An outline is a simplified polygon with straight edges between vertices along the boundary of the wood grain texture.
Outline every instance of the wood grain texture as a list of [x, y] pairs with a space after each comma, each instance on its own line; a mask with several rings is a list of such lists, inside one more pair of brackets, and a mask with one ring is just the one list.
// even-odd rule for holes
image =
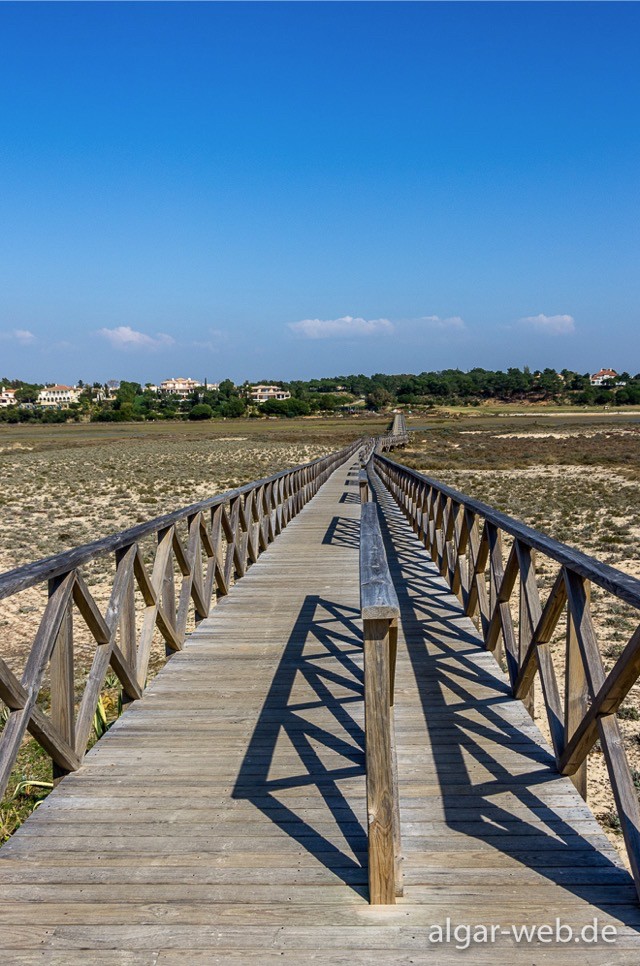
[[365, 751], [366, 757], [369, 898], [372, 904], [396, 904], [396, 851], [397, 834], [395, 829], [397, 790], [393, 766], [392, 735], [392, 710], [390, 696], [389, 649], [389, 620], [364, 619]]
[[366, 620], [389, 620], [399, 617], [399, 608], [397, 596], [389, 572], [379, 524], [377, 504], [369, 502], [362, 505], [360, 531], [360, 592], [362, 617]]

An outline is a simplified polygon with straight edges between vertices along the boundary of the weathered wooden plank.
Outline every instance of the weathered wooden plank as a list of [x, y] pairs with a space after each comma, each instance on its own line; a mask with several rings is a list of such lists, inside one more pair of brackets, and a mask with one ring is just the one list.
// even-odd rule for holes
[[373, 904], [394, 904], [396, 896], [396, 844], [399, 834], [394, 832], [395, 802], [397, 795], [391, 745], [391, 709], [389, 663], [389, 621], [364, 619], [365, 720], [365, 740], [366, 756], [369, 878], [370, 900]]
[[360, 532], [360, 582], [361, 610], [363, 619], [369, 620], [396, 619], [400, 613], [396, 592], [388, 569], [385, 551], [377, 515], [378, 511], [376, 503], [365, 503], [361, 509]]
[[[73, 625], [72, 598], [67, 605], [50, 658], [50, 681], [51, 703], [50, 719], [53, 727], [71, 748], [75, 745], [75, 707]], [[56, 783], [69, 772], [53, 761], [53, 778]], [[55, 578], [50, 581], [49, 590], [50, 595], [54, 594], [60, 583], [60, 578]], [[77, 574], [74, 586], [74, 594], [78, 587], [78, 579]]]
[[[567, 616], [566, 643], [565, 686], [565, 748], [573, 737], [588, 709], [589, 703], [588, 686], [575, 628], [575, 623], [570, 610]], [[587, 800], [587, 766], [586, 758], [571, 776], [572, 781], [583, 799]]]

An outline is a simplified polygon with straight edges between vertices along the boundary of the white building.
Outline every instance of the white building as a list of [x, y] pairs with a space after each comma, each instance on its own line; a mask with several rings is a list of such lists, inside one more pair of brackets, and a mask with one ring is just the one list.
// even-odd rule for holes
[[[159, 389], [162, 393], [177, 395], [185, 398], [196, 389], [202, 388], [202, 384], [199, 382], [190, 378], [175, 377], [161, 382]], [[217, 388], [217, 385], [209, 387], [210, 388]]]
[[291, 394], [278, 386], [272, 385], [261, 385], [250, 386], [250, 396], [253, 402], [262, 403], [272, 400], [286, 400], [291, 398]]
[[38, 405], [49, 408], [56, 408], [63, 409], [68, 408], [71, 403], [78, 403], [81, 390], [76, 388], [63, 385], [51, 385], [43, 388], [39, 393], [37, 401]]
[[6, 407], [18, 404], [15, 395], [17, 390], [3, 387], [0, 390], [0, 407]]
[[623, 385], [624, 383], [617, 382], [618, 373], [612, 369], [602, 369], [590, 376], [590, 382], [592, 386], [601, 386], [606, 383], [611, 382], [615, 382], [616, 385]]

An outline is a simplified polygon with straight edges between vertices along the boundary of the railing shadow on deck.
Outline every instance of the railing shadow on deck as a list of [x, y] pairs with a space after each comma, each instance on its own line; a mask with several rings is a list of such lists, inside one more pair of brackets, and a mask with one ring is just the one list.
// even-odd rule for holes
[[[359, 521], [347, 517], [343, 517], [335, 515], [332, 519], [322, 540], [322, 545], [343, 545], [348, 547], [359, 548]], [[359, 502], [358, 498], [353, 502]]]
[[[446, 744], [434, 732], [433, 751], [435, 771], [444, 785], [442, 797], [445, 825], [523, 862], [542, 877], [611, 914], [616, 904], [623, 903], [625, 924], [638, 930], [638, 916], [631, 913], [637, 902], [631, 876], [570, 825], [555, 806], [545, 801], [545, 786], [559, 781], [552, 754], [500, 714], [502, 706], [514, 701], [507, 683], [475, 658], [487, 658], [480, 639], [469, 630], [469, 621], [457, 606], [384, 485], [377, 480], [374, 491], [381, 508], [381, 526], [389, 567], [396, 586], [401, 612], [401, 622], [427, 728], [431, 732], [445, 721], [449, 735]], [[515, 776], [475, 740], [486, 737], [514, 745], [520, 757], [531, 762], [531, 771]], [[510, 791], [516, 805], [531, 810], [540, 827], [491, 798], [502, 791]], [[473, 759], [492, 775], [489, 780], [472, 785], [466, 766]], [[488, 697], [481, 701], [464, 686], [472, 680], [475, 686], [486, 684]], [[446, 702], [441, 685], [457, 696], [454, 702]], [[472, 708], [483, 713], [471, 719], [463, 713]], [[400, 788], [400, 812], [403, 808], [402, 784]], [[463, 820], [458, 817], [461, 806], [465, 812]]]
[[[367, 895], [367, 841], [361, 818], [355, 812], [339, 784], [343, 780], [362, 779], [363, 792], [365, 769], [362, 718], [363, 682], [362, 659], [362, 634], [355, 622], [359, 616], [358, 610], [309, 594], [305, 599], [284, 650], [248, 746], [232, 792], [232, 798], [247, 800], [315, 857], [337, 877], [362, 896]], [[278, 769], [279, 752], [290, 755], [292, 748], [299, 759], [299, 773], [283, 777], [269, 776]], [[290, 795], [291, 789], [317, 788], [321, 810], [309, 814], [302, 790], [300, 796]], [[336, 833], [330, 838], [314, 825], [336, 826], [344, 841], [342, 849], [336, 842]], [[291, 697], [295, 688], [297, 694], [308, 692], [310, 700]], [[327, 712], [331, 717], [331, 731], [326, 726]]]

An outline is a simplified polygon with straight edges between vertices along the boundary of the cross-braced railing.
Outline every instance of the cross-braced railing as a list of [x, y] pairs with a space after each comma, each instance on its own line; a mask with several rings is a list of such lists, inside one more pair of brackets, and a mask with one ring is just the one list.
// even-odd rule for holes
[[[318, 490], [335, 468], [362, 446], [360, 440], [338, 452], [200, 502], [106, 538], [0, 575], [0, 600], [42, 584], [48, 587], [48, 599], [20, 679], [0, 656], [0, 699], [10, 711], [0, 737], [0, 797], [4, 792], [26, 731], [30, 732], [52, 759], [55, 779], [79, 767], [91, 737], [94, 717], [110, 666], [119, 681], [125, 702], [139, 698], [145, 688], [156, 627], [165, 641], [167, 656], [182, 649], [192, 613], [196, 623], [206, 617], [218, 596], [227, 594], [234, 579], [241, 578], [250, 566]], [[93, 560], [115, 554], [115, 575], [108, 604], [103, 614], [82, 573]], [[80, 616], [96, 644], [91, 666], [78, 704], [74, 668], [74, 620]], [[152, 566], [149, 570], [140, 542], [151, 537], [157, 540]], [[50, 714], [37, 702], [49, 670]]]
[[395, 434], [391, 433], [385, 436], [376, 437], [375, 450], [376, 453], [381, 453], [406, 446], [409, 440], [409, 436], [407, 433]]
[[[440, 572], [460, 600], [467, 615], [476, 620], [486, 648], [500, 658], [503, 652], [513, 694], [533, 712], [534, 677], [539, 676], [558, 771], [569, 776], [586, 799], [587, 756], [598, 739], [603, 751], [633, 876], [640, 895], [640, 809], [616, 714], [640, 674], [640, 625], [636, 629], [615, 664], [607, 674], [600, 652], [592, 612], [590, 587], [592, 583], [634, 608], [640, 609], [640, 581], [542, 534], [512, 518], [437, 481], [378, 454], [374, 458], [374, 467], [431, 555]], [[564, 653], [565, 691], [562, 699], [552, 656], [551, 641], [561, 620], [566, 622], [566, 645]], [[538, 581], [537, 555], [542, 555], [557, 568], [550, 590], [543, 601]], [[512, 541], [505, 564], [503, 536]], [[518, 615], [515, 619], [512, 607], [517, 601]]]

